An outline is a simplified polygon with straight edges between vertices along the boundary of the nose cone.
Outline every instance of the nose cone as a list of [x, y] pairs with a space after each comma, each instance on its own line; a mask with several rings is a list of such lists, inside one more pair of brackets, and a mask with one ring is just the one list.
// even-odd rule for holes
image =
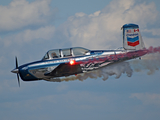
[[10, 72], [15, 73], [19, 73], [19, 69], [15, 69], [17, 68], [14, 69]]

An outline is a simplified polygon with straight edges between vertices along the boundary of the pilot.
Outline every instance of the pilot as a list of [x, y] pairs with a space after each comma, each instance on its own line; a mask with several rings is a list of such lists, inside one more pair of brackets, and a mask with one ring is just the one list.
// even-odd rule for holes
[[52, 58], [58, 58], [58, 57], [54, 51], [51, 55]]

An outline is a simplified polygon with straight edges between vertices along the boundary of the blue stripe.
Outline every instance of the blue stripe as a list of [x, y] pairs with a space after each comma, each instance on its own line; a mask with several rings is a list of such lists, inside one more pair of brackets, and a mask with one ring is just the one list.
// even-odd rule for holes
[[104, 53], [104, 51], [102, 50], [94, 50], [96, 51], [91, 51], [90, 54], [92, 55], [96, 55], [94, 54], [99, 55], [100, 55]]
[[135, 42], [139, 40], [139, 36], [133, 38], [127, 37], [127, 41], [130, 42]]

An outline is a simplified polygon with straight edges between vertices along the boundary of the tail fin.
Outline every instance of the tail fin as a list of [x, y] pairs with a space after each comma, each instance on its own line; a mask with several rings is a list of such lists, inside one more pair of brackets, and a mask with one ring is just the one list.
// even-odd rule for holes
[[124, 49], [129, 50], [135, 50], [144, 49], [145, 47], [144, 43], [143, 42], [142, 37], [139, 30], [139, 26], [135, 24], [126, 24], [122, 26], [123, 32], [123, 45]]

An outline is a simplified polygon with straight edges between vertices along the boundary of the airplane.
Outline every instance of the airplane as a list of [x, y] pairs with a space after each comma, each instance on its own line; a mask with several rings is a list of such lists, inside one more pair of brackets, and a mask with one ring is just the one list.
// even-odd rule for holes
[[144, 44], [139, 30], [139, 26], [136, 24], [124, 24], [121, 29], [123, 29], [123, 47], [120, 48], [122, 49], [110, 50], [91, 50], [84, 48], [80, 47], [76, 47], [61, 49], [53, 49], [48, 51], [41, 60], [29, 63], [19, 66], [18, 65], [18, 61], [16, 56], [15, 60], [16, 58], [16, 68], [11, 71], [12, 73], [16, 73], [17, 75], [18, 83], [20, 87], [20, 85], [19, 74], [23, 81], [30, 81], [43, 80], [59, 82], [61, 81], [60, 77], [66, 77], [71, 75], [75, 75], [95, 70], [111, 64], [128, 60], [136, 58], [140, 58], [148, 52]]

